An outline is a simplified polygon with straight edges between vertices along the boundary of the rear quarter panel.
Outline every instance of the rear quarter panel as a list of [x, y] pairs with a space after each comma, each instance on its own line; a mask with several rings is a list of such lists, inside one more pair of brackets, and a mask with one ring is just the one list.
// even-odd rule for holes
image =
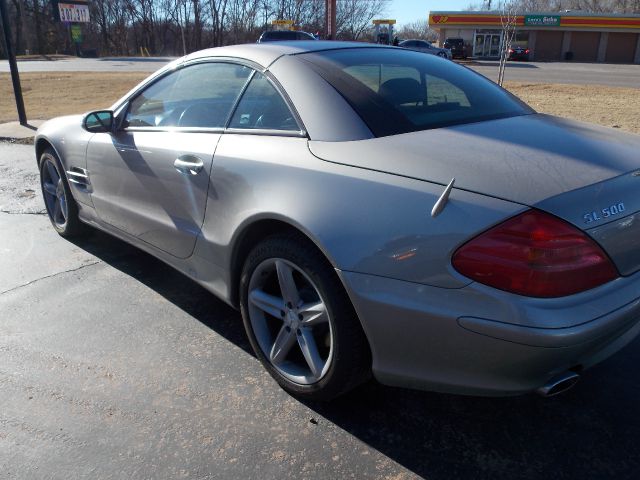
[[196, 256], [215, 264], [228, 276], [234, 243], [252, 223], [264, 219], [276, 219], [288, 223], [303, 232], [318, 246], [336, 269], [389, 277], [446, 288], [460, 288], [470, 282], [452, 269], [450, 259], [452, 252], [472, 235], [522, 210], [524, 206], [472, 193], [454, 190], [443, 213], [434, 219], [430, 215], [431, 209], [445, 188], [441, 185], [323, 161], [311, 155], [305, 138], [293, 138], [224, 134], [220, 140], [214, 161], [202, 237], [196, 248]]

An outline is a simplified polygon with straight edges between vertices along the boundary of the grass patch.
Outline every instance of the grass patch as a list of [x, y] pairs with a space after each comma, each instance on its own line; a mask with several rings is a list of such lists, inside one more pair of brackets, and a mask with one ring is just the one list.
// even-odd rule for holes
[[[583, 85], [549, 84], [533, 84], [518, 82], [506, 82], [506, 88], [530, 105], [537, 111], [621, 129], [640, 134], [640, 89]], [[96, 73], [88, 72], [41, 73], [22, 73], [21, 80], [28, 119], [48, 119], [58, 116], [84, 112], [109, 106], [149, 74], [141, 72]], [[0, 106], [0, 123], [17, 120], [17, 116], [9, 73], [1, 73], [0, 78], [0, 98], [4, 99]]]
[[[120, 73], [102, 72], [98, 73], [88, 72], [34, 72], [20, 74], [21, 83], [27, 116], [30, 120], [41, 119], [48, 119], [63, 115], [75, 114], [108, 107], [138, 83], [150, 74], [142, 72], [124, 72]], [[10, 77], [9, 73], [1, 73], [0, 78], [0, 98], [4, 99], [0, 106], [0, 123], [18, 120]]]
[[591, 85], [545, 84], [532, 84], [517, 82], [505, 82], [505, 87], [528, 104], [538, 112], [551, 114], [620, 129], [640, 134], [640, 89]]

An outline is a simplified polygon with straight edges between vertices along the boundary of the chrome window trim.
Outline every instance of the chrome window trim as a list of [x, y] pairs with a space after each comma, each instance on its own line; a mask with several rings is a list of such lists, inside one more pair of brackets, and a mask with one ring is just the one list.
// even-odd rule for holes
[[[114, 108], [114, 112], [118, 112], [118, 118], [117, 122], [118, 128], [124, 122], [131, 100], [135, 98], [144, 90], [160, 80], [189, 66], [206, 63], [225, 63], [244, 66], [253, 70], [249, 75], [236, 100], [224, 125], [226, 127], [230, 120], [232, 115], [248, 84], [255, 74], [256, 71], [265, 71], [263, 67], [251, 61], [234, 57], [202, 57], [180, 63], [175, 65], [165, 71], [161, 71], [145, 80], [141, 85], [124, 100]], [[154, 128], [152, 127], [133, 127], [136, 128]], [[129, 126], [128, 128], [119, 130], [129, 130]]]
[[[300, 116], [291, 100], [277, 80], [269, 71], [265, 70], [266, 71], [260, 72], [273, 87], [280, 96], [292, 115], [299, 129], [297, 130], [281, 130], [259, 129], [253, 129], [231, 128], [228, 127], [244, 95], [255, 75], [256, 71], [251, 75], [233, 108], [226, 124], [226, 130], [232, 131], [239, 130], [245, 131], [258, 130], [262, 132], [288, 132], [292, 134], [291, 136], [300, 136], [302, 133], [306, 138], [308, 135]], [[280, 134], [279, 136], [284, 136]]]
[[228, 128], [223, 132], [226, 134], [235, 134], [250, 135], [269, 136], [290, 137], [301, 138], [307, 138], [308, 136], [306, 131], [302, 130], [297, 131], [287, 130], [258, 129], [257, 129]]
[[249, 60], [235, 57], [219, 57], [212, 56], [206, 57], [198, 58], [187, 61], [183, 61], [172, 66], [171, 68], [161, 69], [147, 78], [127, 97], [120, 103], [115, 105], [114, 111], [118, 110], [127, 104], [143, 90], [162, 78], [187, 66], [199, 63], [231, 63], [246, 66], [262, 73], [266, 70], [263, 66]]
[[286, 137], [307, 138], [307, 132], [303, 130], [283, 130], [261, 129], [226, 128], [217, 128], [173, 127], [129, 127], [121, 131], [128, 132], [146, 132], [169, 133], [201, 133], [224, 134], [244, 134], [249, 135], [272, 136]]
[[227, 118], [224, 124], [224, 129], [226, 130], [231, 122], [239, 105], [243, 98], [248, 87], [255, 76], [257, 71], [254, 69], [247, 79], [244, 85], [235, 101], [232, 106], [230, 110]]
[[121, 130], [127, 132], [154, 132], [177, 133], [224, 133], [225, 130], [224, 127], [156, 127], [149, 127], [135, 126], [133, 127], [128, 127]]
[[201, 57], [186, 61], [181, 64], [180, 67], [181, 68], [192, 65], [202, 63], [228, 63], [245, 66], [261, 73], [265, 71], [264, 67], [252, 61], [236, 57], [220, 57], [211, 56], [207, 57]]
[[305, 126], [295, 106], [284, 89], [277, 80], [273, 74], [268, 71], [263, 72], [263, 73], [274, 87], [283, 99], [285, 103], [288, 107], [290, 111], [293, 115], [296, 122], [301, 132], [304, 132], [305, 136], [307, 136], [307, 131]]
[[[193, 65], [205, 63], [227, 63], [245, 66], [253, 70], [248, 77], [235, 102], [230, 111], [224, 127], [209, 128], [179, 127], [128, 127], [118, 130], [126, 132], [154, 132], [209, 133], [222, 133], [268, 135], [284, 137], [288, 136], [297, 138], [302, 137], [308, 138], [308, 133], [297, 110], [288, 95], [274, 76], [267, 69], [254, 62], [236, 57], [203, 57], [180, 63], [169, 69], [150, 78], [142, 84], [124, 101], [120, 103], [114, 111], [118, 112], [116, 118], [122, 117], [118, 122], [119, 127], [124, 121], [131, 100], [138, 96], [142, 91], [161, 79], [184, 68]], [[255, 76], [257, 72], [264, 75], [282, 98], [292, 114], [299, 130], [244, 129], [240, 128], [228, 128], [233, 116], [251, 81]]]

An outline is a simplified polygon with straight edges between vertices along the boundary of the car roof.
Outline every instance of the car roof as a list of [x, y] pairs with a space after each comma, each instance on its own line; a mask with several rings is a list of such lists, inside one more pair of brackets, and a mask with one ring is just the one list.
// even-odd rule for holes
[[266, 68], [279, 58], [288, 55], [294, 55], [313, 52], [332, 50], [360, 48], [393, 48], [395, 47], [359, 42], [323, 41], [301, 40], [303, 41], [286, 41], [262, 43], [233, 45], [202, 50], [191, 54], [181, 59], [183, 61], [190, 61], [202, 58], [215, 57], [242, 58], [253, 62]]

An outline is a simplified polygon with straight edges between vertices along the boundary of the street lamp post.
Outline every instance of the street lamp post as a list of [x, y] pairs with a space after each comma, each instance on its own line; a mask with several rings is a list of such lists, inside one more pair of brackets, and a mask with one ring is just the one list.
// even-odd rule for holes
[[25, 125], [27, 124], [27, 120], [22, 93], [15, 54], [12, 45], [8, 15], [8, 11], [5, 0], [0, 0], [0, 14], [2, 21], [2, 26], [4, 34], [4, 46], [9, 62], [17, 110], [20, 124]]

